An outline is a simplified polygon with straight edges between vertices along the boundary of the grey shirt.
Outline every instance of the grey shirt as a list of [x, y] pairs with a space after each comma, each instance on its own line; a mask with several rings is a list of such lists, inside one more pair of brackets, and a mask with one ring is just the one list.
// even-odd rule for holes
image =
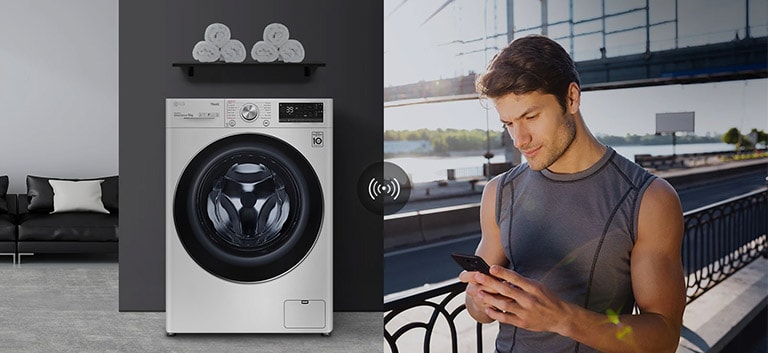
[[[573, 174], [556, 174], [546, 170], [532, 171], [527, 164], [522, 164], [505, 173], [501, 178], [497, 190], [496, 216], [504, 252], [510, 263], [509, 267], [524, 276], [538, 281], [555, 292], [562, 299], [599, 313], [615, 312], [621, 314], [631, 313], [635, 304], [630, 275], [630, 254], [637, 236], [637, 222], [641, 197], [655, 177], [639, 166], [623, 157], [609, 147], [604, 156], [587, 170]], [[501, 323], [496, 342], [496, 353], [516, 352], [596, 352], [596, 350], [565, 337], [553, 333], [529, 331]]]

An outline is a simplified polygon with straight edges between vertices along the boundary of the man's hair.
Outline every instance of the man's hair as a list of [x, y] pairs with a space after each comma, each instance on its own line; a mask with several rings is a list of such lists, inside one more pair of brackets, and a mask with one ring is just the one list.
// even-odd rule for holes
[[518, 95], [537, 91], [541, 93], [554, 95], [564, 110], [567, 104], [566, 99], [570, 82], [581, 83], [573, 61], [566, 51], [556, 42], [542, 35], [529, 35], [513, 41], [493, 58], [489, 64], [485, 73], [479, 76], [476, 81], [476, 91], [483, 97], [495, 99], [511, 93]]

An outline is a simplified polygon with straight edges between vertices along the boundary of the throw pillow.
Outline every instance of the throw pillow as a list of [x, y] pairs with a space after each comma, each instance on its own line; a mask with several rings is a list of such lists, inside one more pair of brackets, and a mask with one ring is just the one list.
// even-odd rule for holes
[[7, 202], [5, 199], [9, 183], [9, 179], [7, 175], [5, 176], [0, 176], [0, 213], [6, 213], [9, 211]]
[[94, 180], [105, 180], [101, 185], [102, 191], [102, 201], [105, 207], [110, 213], [114, 214], [118, 212], [119, 206], [119, 199], [118, 195], [119, 189], [119, 181], [118, 176], [109, 176], [111, 177], [98, 178], [94, 178]]
[[28, 206], [27, 209], [31, 212], [49, 212], [53, 211], [53, 192], [49, 180], [77, 181], [83, 180], [87, 181], [100, 180], [105, 181], [101, 184], [102, 192], [102, 201], [105, 207], [109, 212], [114, 214], [118, 212], [119, 204], [118, 193], [119, 185], [118, 176], [114, 176], [98, 178], [78, 179], [68, 179], [44, 177], [28, 175], [26, 179], [27, 187]]
[[104, 180], [78, 181], [48, 180], [53, 190], [53, 213], [70, 212], [89, 212], [110, 213], [105, 208], [101, 199], [102, 194], [101, 185]]

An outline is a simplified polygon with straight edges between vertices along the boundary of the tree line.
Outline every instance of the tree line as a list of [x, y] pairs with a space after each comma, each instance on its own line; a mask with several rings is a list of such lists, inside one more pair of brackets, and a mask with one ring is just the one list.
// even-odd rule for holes
[[761, 144], [765, 147], [768, 143], [768, 134], [762, 130], [753, 129], [747, 134], [742, 134], [737, 127], [733, 127], [724, 134], [722, 136], [722, 142], [734, 145], [737, 151], [740, 150], [754, 150], [757, 144]]
[[[460, 129], [438, 129], [434, 130], [427, 129], [409, 130], [385, 130], [384, 135], [384, 141], [429, 141], [432, 147], [432, 154], [443, 154], [453, 151], [477, 151], [487, 149], [490, 141], [490, 149], [503, 149], [502, 134], [507, 132], [495, 131], [487, 132], [481, 129], [468, 130]], [[672, 143], [672, 137], [649, 134], [644, 135], [628, 134], [624, 136], [602, 135], [597, 136], [598, 140], [607, 145], [613, 146], [634, 145], [659, 145]], [[685, 135], [676, 137], [676, 144], [710, 143], [727, 142], [720, 136], [706, 136]]]
[[500, 131], [491, 131], [488, 133], [484, 130], [479, 129], [469, 130], [449, 129], [431, 130], [427, 129], [411, 130], [388, 130], [384, 132], [384, 141], [430, 141], [433, 154], [443, 154], [452, 151], [466, 151], [483, 150], [487, 149], [489, 140], [491, 149], [495, 149], [502, 148], [502, 140]]
[[[644, 135], [628, 134], [625, 136], [601, 135], [596, 137], [604, 144], [614, 146], [625, 146], [629, 145], [634, 146], [661, 145], [672, 144], [672, 135], [664, 135], [646, 134]], [[720, 136], [709, 136], [687, 135], [683, 135], [681, 136], [676, 136], [675, 143], [678, 144], [716, 143], [721, 142]]]

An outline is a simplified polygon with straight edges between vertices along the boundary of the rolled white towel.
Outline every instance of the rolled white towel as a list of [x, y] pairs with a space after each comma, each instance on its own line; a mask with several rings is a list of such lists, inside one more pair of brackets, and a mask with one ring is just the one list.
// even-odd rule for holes
[[273, 62], [277, 60], [279, 56], [278, 48], [271, 44], [265, 41], [257, 41], [253, 46], [251, 52], [251, 56], [255, 61], [264, 63], [267, 62]]
[[221, 56], [220, 49], [215, 45], [207, 41], [199, 41], [194, 47], [192, 53], [194, 59], [201, 62], [214, 62], [218, 60]]
[[231, 39], [220, 48], [221, 57], [225, 62], [232, 63], [239, 63], [244, 61], [247, 55], [246, 49], [241, 41], [233, 39]]
[[220, 48], [228, 42], [231, 38], [231, 34], [230, 30], [226, 25], [219, 23], [213, 23], [208, 26], [205, 31], [204, 39]]
[[263, 40], [273, 45], [279, 49], [283, 45], [288, 41], [289, 37], [289, 32], [288, 28], [284, 25], [279, 23], [271, 23], [265, 27], [263, 35]]
[[302, 44], [298, 41], [293, 39], [289, 39], [284, 45], [279, 48], [279, 55], [281, 60], [288, 63], [298, 63], [302, 62], [305, 56], [305, 52]]

